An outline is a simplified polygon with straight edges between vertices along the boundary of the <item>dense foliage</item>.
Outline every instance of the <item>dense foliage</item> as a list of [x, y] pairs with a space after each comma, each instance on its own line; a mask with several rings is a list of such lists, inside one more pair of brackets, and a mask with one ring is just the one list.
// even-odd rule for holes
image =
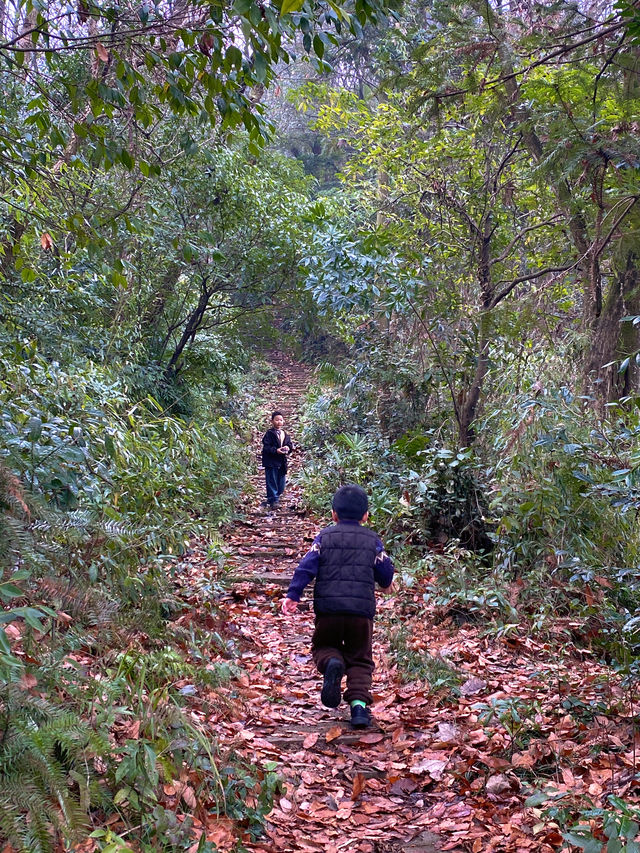
[[[638, 481], [640, 65], [638, 3], [618, 3], [350, 2], [78, 3], [72, 7], [18, 0], [0, 4], [0, 159], [0, 602], [0, 838], [17, 850], [42, 851], [92, 835], [102, 850], [189, 850], [195, 798], [257, 834], [279, 782], [221, 754], [188, 712], [188, 680], [206, 686], [208, 703], [238, 664], [219, 629], [213, 588], [177, 592], [176, 557], [187, 554], [194, 536], [204, 536], [217, 560], [216, 531], [232, 518], [246, 479], [248, 439], [265, 350], [292, 349], [321, 365], [307, 403], [303, 441], [310, 454], [301, 477], [310, 508], [322, 513], [335, 486], [355, 479], [371, 490], [373, 518], [402, 567], [402, 582], [459, 619], [492, 619], [493, 631], [548, 630], [551, 621], [571, 617], [571, 631], [635, 680], [639, 597]], [[402, 667], [455, 685], [455, 675], [436, 661], [418, 659], [408, 636], [396, 630], [391, 643]], [[185, 629], [181, 622], [195, 594], [208, 618]], [[208, 668], [201, 646], [217, 645], [228, 665]], [[101, 823], [115, 810], [130, 831], [125, 840]]]

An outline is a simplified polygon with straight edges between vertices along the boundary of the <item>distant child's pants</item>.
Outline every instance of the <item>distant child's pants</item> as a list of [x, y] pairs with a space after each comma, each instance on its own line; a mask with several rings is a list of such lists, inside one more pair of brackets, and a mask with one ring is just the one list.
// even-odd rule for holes
[[286, 479], [286, 473], [284, 469], [272, 467], [266, 467], [265, 470], [266, 485], [267, 501], [270, 505], [276, 503], [284, 491]]
[[374, 667], [372, 651], [373, 619], [346, 614], [315, 614], [315, 628], [312, 640], [312, 655], [318, 670], [323, 674], [329, 659], [336, 658], [344, 662], [347, 681], [347, 687], [343, 699], [348, 703], [354, 700], [360, 700], [372, 705], [371, 684]]

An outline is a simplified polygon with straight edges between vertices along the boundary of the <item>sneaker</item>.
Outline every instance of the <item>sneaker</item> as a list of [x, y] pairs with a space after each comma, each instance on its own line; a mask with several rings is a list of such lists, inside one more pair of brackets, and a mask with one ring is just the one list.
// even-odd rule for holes
[[353, 728], [366, 728], [370, 726], [371, 722], [371, 713], [368, 707], [363, 707], [359, 705], [351, 706], [351, 724]]
[[328, 661], [324, 674], [323, 685], [321, 695], [322, 704], [331, 708], [336, 708], [340, 704], [341, 698], [341, 683], [344, 672], [344, 666], [342, 661], [336, 658], [333, 658]]

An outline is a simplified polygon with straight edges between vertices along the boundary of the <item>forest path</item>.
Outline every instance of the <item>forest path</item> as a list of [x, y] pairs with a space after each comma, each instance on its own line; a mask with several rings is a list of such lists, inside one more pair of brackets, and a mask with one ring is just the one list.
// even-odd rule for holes
[[[380, 596], [374, 639], [374, 725], [367, 731], [352, 731], [346, 707], [327, 709], [320, 704], [321, 680], [309, 655], [313, 620], [307, 592], [299, 613], [287, 618], [279, 609], [293, 569], [327, 519], [315, 519], [306, 514], [296, 482], [290, 483], [278, 510], [263, 509], [264, 473], [257, 460], [263, 424], [254, 429], [255, 473], [238, 520], [225, 536], [226, 564], [221, 572], [215, 554], [197, 549], [183, 561], [178, 576], [189, 609], [184, 617], [204, 624], [212, 640], [204, 652], [212, 665], [238, 661], [230, 682], [192, 697], [193, 715], [209, 730], [221, 756], [242, 756], [258, 777], [273, 784], [276, 772], [283, 783], [264, 822], [265, 835], [256, 840], [247, 827], [247, 808], [238, 810], [238, 822], [209, 813], [202, 831], [221, 853], [231, 853], [240, 838], [245, 851], [347, 853], [553, 853], [564, 843], [558, 828], [525, 802], [536, 786], [549, 784], [569, 797], [586, 792], [595, 799], [631, 791], [637, 769], [634, 725], [609, 668], [597, 662], [592, 652], [568, 641], [574, 623], [559, 618], [547, 639], [529, 636], [527, 623], [512, 625], [507, 633], [488, 622], [457, 624], [445, 607], [425, 603], [425, 595], [439, 579], [434, 575], [416, 578], [412, 587], [399, 584], [395, 596]], [[310, 375], [301, 365], [279, 360], [280, 380], [267, 394], [264, 423], [273, 408], [283, 409], [287, 430], [299, 441], [299, 411]], [[257, 787], [246, 803], [264, 813]], [[607, 716], [599, 712], [605, 701], [619, 710]], [[293, 479], [305, 458], [293, 456]], [[411, 675], [404, 683], [397, 660]], [[516, 582], [512, 591], [514, 603], [521, 588]], [[203, 603], [212, 598], [212, 612]]]
[[[247, 495], [242, 518], [225, 538], [231, 584], [227, 602], [225, 633], [237, 638], [241, 663], [248, 675], [239, 677], [240, 702], [220, 717], [214, 733], [222, 747], [233, 744], [257, 767], [272, 767], [274, 761], [286, 787], [267, 819], [268, 838], [256, 843], [243, 841], [247, 850], [385, 853], [434, 853], [441, 849], [435, 836], [424, 828], [435, 821], [424, 806], [429, 802], [417, 784], [403, 784], [404, 770], [434, 758], [441, 767], [444, 753], [428, 751], [427, 738], [404, 735], [401, 689], [389, 671], [387, 650], [380, 631], [375, 638], [374, 723], [367, 731], [352, 731], [346, 704], [334, 710], [320, 704], [321, 681], [309, 653], [313, 619], [308, 590], [298, 613], [289, 619], [280, 614], [281, 599], [298, 562], [323, 524], [305, 514], [298, 486], [291, 482], [303, 462], [302, 452], [294, 454], [287, 489], [279, 507], [270, 511], [260, 505], [264, 495], [264, 472], [257, 463], [253, 483], [255, 494]], [[267, 392], [264, 423], [273, 409], [283, 410], [286, 430], [299, 442], [299, 411], [309, 380], [309, 371], [302, 366], [285, 360], [278, 362], [279, 382]], [[257, 428], [254, 443], [257, 458], [262, 431]], [[380, 601], [381, 608], [393, 608], [392, 598]]]

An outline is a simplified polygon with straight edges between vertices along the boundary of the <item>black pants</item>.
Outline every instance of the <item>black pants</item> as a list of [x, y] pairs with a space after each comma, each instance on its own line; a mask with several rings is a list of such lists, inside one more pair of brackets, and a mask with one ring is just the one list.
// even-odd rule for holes
[[323, 673], [329, 660], [335, 657], [344, 663], [347, 681], [347, 687], [343, 699], [349, 703], [354, 700], [361, 700], [370, 705], [373, 701], [371, 691], [372, 675], [374, 668], [372, 653], [373, 620], [363, 617], [346, 614], [315, 614], [315, 628], [312, 641], [312, 655], [318, 670]]

